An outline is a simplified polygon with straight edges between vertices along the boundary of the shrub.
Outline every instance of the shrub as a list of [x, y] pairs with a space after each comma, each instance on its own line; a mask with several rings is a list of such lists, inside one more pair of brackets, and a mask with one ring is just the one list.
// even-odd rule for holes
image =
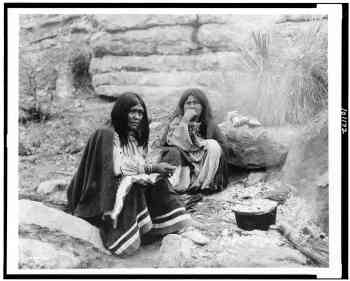
[[20, 95], [20, 113], [19, 122], [24, 123], [28, 121], [33, 121], [37, 122], [44, 121], [50, 118], [50, 111], [52, 103], [54, 99], [55, 83], [56, 83], [57, 75], [56, 65], [52, 61], [52, 56], [51, 52], [43, 52], [41, 55], [27, 54], [21, 51], [19, 59], [19, 83], [20, 87], [19, 91]]
[[[327, 45], [327, 38], [321, 31], [321, 26], [322, 22], [313, 22], [306, 32], [299, 31], [294, 41], [279, 49], [275, 47], [281, 42], [275, 42], [272, 40], [269, 32], [258, 32], [252, 33], [252, 39], [255, 48], [253, 52], [245, 48], [241, 48], [242, 60], [244, 65], [246, 66], [248, 79], [245, 83], [247, 90], [240, 89], [240, 92], [234, 91], [235, 107], [243, 113], [253, 115], [266, 125], [300, 124], [305, 122], [314, 116], [327, 106], [328, 100]], [[243, 83], [240, 81], [226, 81], [229, 85], [233, 83]], [[237, 88], [237, 84], [230, 87]]]
[[89, 72], [89, 67], [91, 59], [91, 54], [87, 48], [73, 48], [70, 54], [69, 63], [72, 75], [73, 81], [73, 86], [76, 92], [89, 92], [93, 90], [91, 76]]

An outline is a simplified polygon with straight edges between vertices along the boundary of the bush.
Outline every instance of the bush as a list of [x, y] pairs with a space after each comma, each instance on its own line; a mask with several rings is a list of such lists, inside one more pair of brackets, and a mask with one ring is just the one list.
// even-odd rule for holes
[[[280, 42], [273, 42], [269, 32], [261, 32], [251, 33], [255, 48], [254, 52], [241, 47], [242, 60], [247, 70], [247, 78], [244, 82], [235, 80], [230, 82], [226, 79], [225, 83], [227, 88], [231, 87], [235, 102], [235, 108], [246, 114], [255, 116], [265, 125], [301, 124], [309, 120], [328, 105], [327, 38], [321, 31], [321, 22], [313, 22], [306, 32], [299, 31], [294, 41], [283, 47], [276, 47]], [[243, 84], [237, 92], [237, 84]]]
[[31, 121], [38, 122], [48, 120], [51, 114], [50, 112], [52, 103], [54, 99], [54, 95], [57, 76], [56, 64], [52, 62], [52, 52], [44, 52], [39, 55], [37, 54], [32, 54], [32, 55], [21, 52], [19, 60], [19, 83], [20, 87], [19, 92], [19, 99], [20, 111], [19, 122], [24, 123]]
[[70, 55], [69, 62], [70, 67], [73, 78], [73, 86], [76, 92], [80, 91], [84, 92], [88, 91], [89, 92], [93, 89], [91, 76], [89, 72], [89, 67], [92, 55], [87, 48], [81, 48], [77, 49], [73, 49]]

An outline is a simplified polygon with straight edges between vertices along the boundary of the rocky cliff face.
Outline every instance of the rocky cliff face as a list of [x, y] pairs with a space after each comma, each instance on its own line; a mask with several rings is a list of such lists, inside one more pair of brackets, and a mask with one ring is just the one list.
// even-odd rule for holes
[[[308, 22], [309, 17], [299, 18], [263, 15], [259, 16], [229, 15], [196, 15], [192, 14], [176, 15], [131, 15], [127, 14], [113, 15], [95, 15], [27, 15], [21, 17], [21, 51], [25, 57], [30, 56], [39, 65], [49, 62], [50, 67], [54, 66], [55, 70], [52, 79], [58, 96], [72, 95], [74, 90], [69, 59], [80, 52], [89, 53], [91, 82], [97, 95], [106, 96], [116, 96], [125, 91], [136, 91], [144, 96], [148, 104], [157, 103], [161, 105], [174, 106], [179, 94], [188, 87], [199, 87], [206, 91], [216, 113], [222, 118], [225, 111], [239, 106], [235, 101], [257, 87], [254, 72], [258, 71], [257, 48], [251, 32], [268, 31], [272, 42], [270, 50], [272, 57], [276, 54], [289, 56], [301, 54], [296, 48], [301, 34], [307, 34], [308, 28], [316, 22]], [[327, 34], [327, 20], [318, 17], [323, 34]], [[42, 89], [48, 83], [48, 79], [41, 79]]]

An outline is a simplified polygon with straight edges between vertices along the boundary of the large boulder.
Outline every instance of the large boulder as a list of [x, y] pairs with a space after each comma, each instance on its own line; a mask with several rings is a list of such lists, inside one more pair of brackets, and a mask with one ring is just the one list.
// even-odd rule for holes
[[297, 133], [294, 129], [286, 127], [266, 127], [260, 126], [256, 127], [252, 127], [245, 123], [243, 126], [235, 127], [231, 122], [225, 121], [219, 125], [222, 131], [226, 137], [230, 148], [230, 153], [228, 156], [228, 162], [235, 166], [247, 169], [255, 169], [279, 167], [283, 165], [287, 155], [290, 143]]
[[126, 258], [121, 258], [105, 253], [88, 242], [84, 240], [67, 235], [61, 231], [39, 226], [34, 224], [20, 224], [19, 228], [20, 248], [20, 267], [24, 269], [57, 268], [137, 268], [146, 267], [150, 268], [156, 266], [158, 263], [159, 249], [160, 243], [156, 243], [142, 247], [133, 255]]
[[107, 252], [103, 245], [98, 229], [84, 220], [66, 213], [57, 209], [51, 208], [46, 206], [42, 203], [28, 200], [19, 200], [19, 223], [24, 225], [28, 224], [32, 224], [48, 228], [52, 230], [57, 230], [62, 232], [70, 236], [81, 239], [90, 243], [100, 250]]
[[19, 241], [19, 268], [42, 269], [51, 269], [70, 268], [74, 268], [79, 266], [81, 262], [80, 259], [75, 256], [73, 252], [67, 251], [60, 248], [56, 246], [51, 243], [41, 241], [33, 239], [21, 238]]

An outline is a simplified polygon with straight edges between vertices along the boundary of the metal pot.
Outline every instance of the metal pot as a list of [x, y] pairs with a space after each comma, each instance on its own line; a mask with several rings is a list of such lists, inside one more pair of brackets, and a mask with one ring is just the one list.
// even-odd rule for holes
[[263, 230], [268, 230], [270, 225], [276, 224], [276, 215], [277, 207], [278, 203], [274, 201], [266, 199], [247, 199], [242, 201], [235, 204], [233, 211], [234, 211], [237, 224], [239, 227], [245, 230], [252, 230], [256, 229]]

